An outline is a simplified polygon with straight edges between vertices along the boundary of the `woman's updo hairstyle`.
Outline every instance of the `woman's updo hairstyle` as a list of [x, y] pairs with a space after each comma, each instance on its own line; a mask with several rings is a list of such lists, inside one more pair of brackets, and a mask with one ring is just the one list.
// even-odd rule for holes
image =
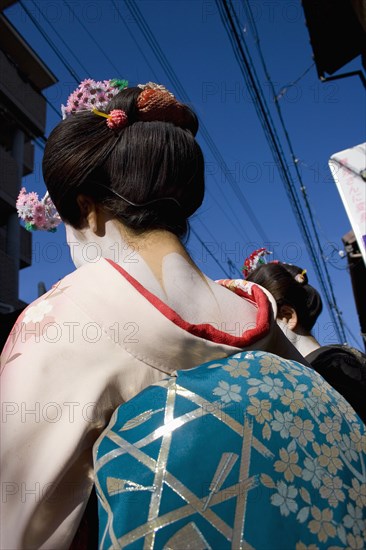
[[278, 311], [280, 311], [280, 307], [286, 305], [291, 306], [296, 312], [299, 324], [303, 329], [310, 332], [314, 325], [322, 310], [322, 301], [320, 295], [316, 289], [308, 283], [308, 277], [302, 268], [294, 265], [272, 262], [274, 263], [263, 264], [256, 268], [248, 276], [246, 280], [259, 284], [268, 290], [273, 296], [278, 306]]
[[102, 111], [107, 114], [114, 110], [123, 110], [127, 116], [128, 123], [123, 129], [113, 130], [106, 123], [106, 118], [88, 110], [80, 110], [61, 121], [51, 133], [46, 146], [43, 161], [43, 174], [50, 196], [63, 220], [76, 228], [82, 228], [84, 221], [76, 199], [80, 193], [90, 197], [128, 227], [138, 232], [143, 232], [150, 229], [166, 229], [183, 238], [188, 228], [188, 219], [201, 205], [204, 195], [204, 162], [202, 152], [194, 137], [198, 130], [198, 119], [188, 106], [179, 103], [170, 92], [157, 85], [152, 89], [149, 84], [144, 87], [126, 88], [115, 95]]

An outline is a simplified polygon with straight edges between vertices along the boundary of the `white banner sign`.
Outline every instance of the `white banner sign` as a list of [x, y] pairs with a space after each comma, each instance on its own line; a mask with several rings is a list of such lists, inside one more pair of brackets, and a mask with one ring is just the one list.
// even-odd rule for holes
[[357, 240], [363, 258], [366, 266], [366, 143], [364, 143], [335, 154], [330, 158], [329, 165], [346, 211]]

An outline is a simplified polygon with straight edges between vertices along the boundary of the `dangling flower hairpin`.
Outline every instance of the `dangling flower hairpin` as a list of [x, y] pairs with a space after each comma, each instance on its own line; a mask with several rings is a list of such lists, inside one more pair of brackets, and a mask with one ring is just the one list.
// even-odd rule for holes
[[[246, 259], [243, 266], [242, 270], [245, 280], [258, 266], [269, 263], [279, 263], [278, 260], [273, 260], [267, 263], [266, 255], [273, 254], [264, 247], [256, 250], [249, 255]], [[300, 284], [304, 284], [307, 271], [305, 268], [301, 272], [294, 276], [295, 281]]]
[[250, 273], [260, 265], [267, 263], [266, 256], [273, 254], [264, 247], [258, 249], [253, 252], [245, 259], [244, 264], [242, 268], [242, 272], [246, 280]]
[[305, 276], [307, 272], [306, 268], [305, 270], [304, 268], [302, 272], [298, 274], [294, 277], [297, 282], [301, 284], [303, 284], [305, 281]]
[[19, 194], [16, 204], [18, 215], [25, 223], [26, 229], [30, 231], [43, 230], [51, 232], [55, 232], [57, 227], [62, 221], [48, 193], [40, 200], [36, 192], [27, 193], [25, 188], [23, 187]]
[[[94, 111], [100, 116], [107, 118], [107, 123], [108, 127], [114, 130], [124, 127], [127, 123], [127, 116], [125, 112], [121, 110], [113, 110], [108, 114], [102, 112], [97, 109], [103, 109], [117, 94], [128, 86], [127, 80], [121, 79], [116, 79], [101, 81], [97, 81], [90, 79], [86, 79], [80, 83], [78, 87], [73, 93], [69, 95], [66, 106], [62, 105], [61, 108], [63, 119], [80, 111]], [[25, 223], [25, 228], [30, 231], [41, 230], [55, 232], [57, 227], [62, 221], [58, 213], [56, 208], [47, 192], [43, 198], [39, 199], [38, 194], [34, 192], [27, 193], [25, 188], [21, 188], [16, 204], [18, 215]]]

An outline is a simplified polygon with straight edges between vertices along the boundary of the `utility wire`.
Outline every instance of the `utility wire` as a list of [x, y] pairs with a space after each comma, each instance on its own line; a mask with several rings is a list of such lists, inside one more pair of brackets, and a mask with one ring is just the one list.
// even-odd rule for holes
[[[298, 159], [296, 155], [285, 123], [280, 105], [278, 96], [276, 96], [275, 88], [265, 61], [261, 46], [258, 32], [250, 4], [249, 2], [242, 1], [242, 4], [249, 17], [252, 28], [254, 32], [255, 39], [259, 55], [264, 72], [271, 89], [280, 123], [293, 161], [297, 178], [300, 185], [300, 189], [310, 221], [311, 226], [317, 247], [322, 259], [322, 267], [325, 277], [326, 282], [329, 288], [329, 295], [328, 300], [329, 306], [334, 308], [344, 340], [346, 338], [343, 326], [344, 322], [340, 311], [337, 305], [332, 283], [319, 238], [309, 198], [298, 165]], [[297, 80], [298, 81], [314, 66], [314, 62]], [[319, 277], [323, 276], [319, 272]], [[323, 287], [325, 291], [325, 285]]]
[[[316, 62], [314, 62], [297, 78], [293, 81], [283, 86], [274, 98], [276, 102], [280, 100], [287, 92], [289, 88], [296, 85], [314, 66]], [[261, 49], [259, 45], [259, 41], [258, 39], [257, 44], [258, 49], [261, 53]], [[250, 6], [248, 6], [248, 9], [250, 9]], [[262, 56], [262, 53], [259, 54]]]
[[[19, 0], [22, 7], [38, 30], [65, 67], [69, 73], [75, 80], [78, 83], [82, 80], [73, 68], [67, 61], [57, 47], [44, 30], [39, 23], [33, 16], [31, 12], [25, 6], [22, 0]], [[200, 237], [196, 231], [192, 227], [192, 232], [207, 252], [224, 273], [229, 277], [230, 276]], [[37, 146], [44, 150], [44, 145], [46, 140], [43, 135], [42, 138], [35, 140]], [[50, 24], [52, 29], [69, 51], [70, 50], [53, 26]], [[57, 114], [61, 117], [60, 114], [49, 100], [45, 98], [47, 102]], [[79, 62], [80, 66], [84, 69], [87, 75], [89, 74], [86, 68]], [[115, 4], [115, 6], [118, 11], [118, 7]], [[146, 61], [146, 58], [143, 53], [143, 55]]]
[[43, 18], [51, 28], [54, 33], [59, 39], [64, 46], [84, 71], [85, 75], [89, 75], [89, 71], [81, 61], [80, 58], [76, 57], [74, 51], [70, 48], [66, 42], [54, 26], [46, 17], [40, 8], [39, 8], [34, 0], [30, 0], [35, 7], [36, 9]]
[[[149, 46], [168, 77], [179, 96], [185, 103], [192, 104], [188, 95], [152, 32], [136, 3], [134, 0], [124, 0], [127, 5]], [[224, 172], [227, 177], [228, 182], [235, 194], [239, 202], [246, 212], [248, 218], [251, 222], [260, 236], [262, 240], [270, 242], [263, 228], [244, 196], [238, 184], [233, 177], [221, 154], [202, 120], [200, 120], [200, 127], [201, 133], [218, 165]], [[118, 9], [115, 0], [111, 0], [117, 11]]]
[[112, 4], [114, 7], [117, 13], [121, 19], [125, 28], [134, 42], [139, 52], [143, 58], [145, 62], [149, 68], [154, 77], [156, 81], [159, 81], [159, 79], [140, 45], [136, 39], [136, 38], [128, 26], [123, 17], [115, 0], [111, 0]]
[[222, 22], [227, 31], [236, 58], [249, 90], [254, 100], [254, 104], [260, 119], [268, 141], [275, 159], [291, 203], [293, 207], [299, 226], [304, 237], [308, 252], [311, 259], [325, 295], [330, 314], [334, 322], [340, 340], [343, 341], [346, 339], [339, 311], [335, 303], [332, 299], [324, 282], [321, 268], [312, 243], [312, 238], [301, 208], [284, 154], [261, 89], [258, 83], [258, 78], [248, 59], [245, 41], [236, 13], [230, 1], [230, 7], [226, 0], [216, 0]]
[[70, 11], [70, 12], [80, 25], [98, 49], [104, 56], [115, 71], [116, 79], [120, 74], [119, 70], [108, 55], [107, 55], [105, 51], [101, 46], [95, 39], [93, 35], [75, 12], [72, 7], [67, 0], [64, 0], [64, 2]]
[[60, 60], [74, 80], [78, 83], [82, 80], [74, 70], [56, 46], [51, 40], [41, 26], [37, 20], [28, 9], [24, 4], [23, 0], [19, 0], [20, 5], [38, 30], [44, 39], [51, 48], [56, 55]]
[[[64, 0], [65, 5], [67, 6], [70, 12], [87, 34], [91, 40], [110, 64], [116, 72], [116, 77], [121, 73], [103, 48], [99, 44], [72, 8], [68, 0]], [[156, 73], [146, 57], [146, 56], [141, 47], [120, 13], [118, 6], [114, 0], [111, 0], [112, 5], [118, 14], [119, 14], [124, 26], [144, 59], [156, 81], [159, 80]], [[235, 211], [231, 212], [231, 216], [236, 219], [238, 225], [235, 225], [233, 220], [229, 216], [222, 208], [222, 204], [219, 204], [214, 194], [208, 188], [207, 192], [211, 198], [219, 207], [224, 215], [233, 226], [237, 234], [242, 233], [243, 240], [249, 239], [246, 233], [244, 232], [240, 222]], [[223, 199], [230, 210], [230, 207], [227, 197], [223, 192], [222, 195]], [[214, 173], [212, 176], [219, 191], [220, 191], [220, 186], [216, 179]], [[53, 105], [51, 104], [52, 108], [55, 109]]]
[[191, 230], [197, 239], [201, 244], [206, 251], [212, 258], [215, 262], [226, 275], [229, 279], [230, 277], [230, 275], [226, 270], [220, 263], [209, 248], [207, 246], [204, 242], [199, 236], [197, 232], [195, 231], [193, 227], [191, 227]]

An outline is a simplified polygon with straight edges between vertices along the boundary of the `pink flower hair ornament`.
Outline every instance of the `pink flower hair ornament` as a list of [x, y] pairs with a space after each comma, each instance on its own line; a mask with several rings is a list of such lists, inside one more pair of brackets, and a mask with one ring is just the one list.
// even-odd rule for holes
[[248, 277], [251, 272], [255, 270], [258, 266], [263, 264], [267, 264], [266, 255], [270, 255], [273, 253], [264, 248], [259, 248], [251, 253], [245, 260], [242, 269], [243, 274], [245, 279]]
[[103, 109], [117, 94], [128, 86], [127, 80], [121, 79], [114, 79], [101, 81], [97, 81], [90, 79], [86, 79], [80, 83], [76, 90], [69, 95], [66, 106], [62, 105], [61, 110], [63, 118], [64, 119], [68, 116], [80, 111], [91, 111], [94, 109]]
[[[272, 263], [278, 264], [280, 262], [277, 260], [273, 260], [268, 262], [265, 256], [273, 253], [264, 248], [259, 248], [251, 253], [246, 259], [243, 266], [242, 271], [245, 279], [258, 267], [263, 264]], [[305, 276], [308, 270], [304, 269], [301, 272], [294, 276], [295, 281], [300, 284], [305, 284]], [[291, 263], [286, 265], [292, 265]]]
[[27, 193], [24, 187], [21, 190], [17, 199], [16, 206], [19, 218], [25, 222], [25, 228], [30, 231], [40, 230], [52, 232], [55, 232], [57, 227], [62, 221], [47, 191], [44, 197], [40, 200], [36, 192]]

